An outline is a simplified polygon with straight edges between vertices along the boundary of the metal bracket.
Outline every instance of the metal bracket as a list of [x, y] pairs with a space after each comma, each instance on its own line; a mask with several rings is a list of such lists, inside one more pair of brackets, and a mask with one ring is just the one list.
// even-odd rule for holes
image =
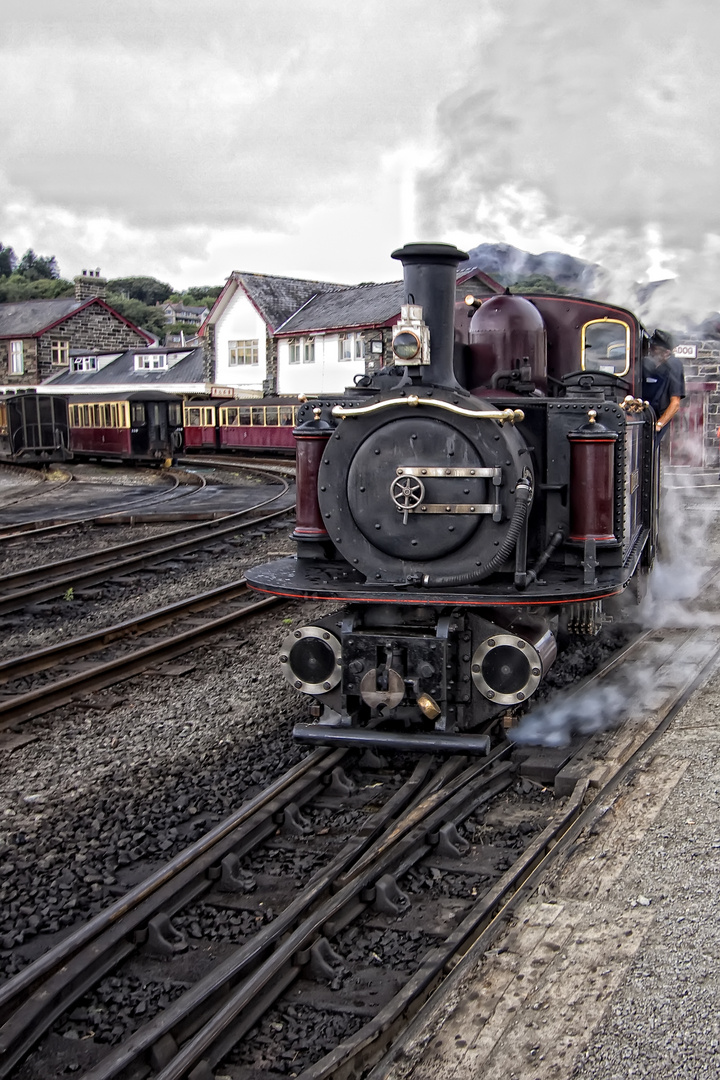
[[502, 482], [502, 469], [498, 467], [433, 467], [403, 466], [396, 469], [398, 476], [427, 477], [436, 478], [449, 477], [492, 479], [495, 486], [500, 486]]

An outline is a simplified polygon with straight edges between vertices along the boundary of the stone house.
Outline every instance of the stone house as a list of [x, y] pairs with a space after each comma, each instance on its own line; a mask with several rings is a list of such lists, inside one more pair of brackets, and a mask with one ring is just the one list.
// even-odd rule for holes
[[[403, 299], [403, 282], [350, 285], [233, 272], [200, 332], [205, 343], [207, 364], [206, 381], [236, 388], [244, 394], [340, 393], [353, 382], [354, 376], [366, 374], [392, 361], [392, 327], [398, 320]], [[458, 274], [458, 302], [469, 290], [481, 297], [503, 292], [505, 288], [475, 267]]]
[[201, 306], [189, 306], [182, 303], [167, 303], [162, 305], [165, 317], [165, 321], [169, 324], [181, 323], [199, 327], [207, 317], [209, 313], [207, 307]]
[[0, 304], [0, 390], [15, 390], [33, 388], [56, 372], [68, 369], [72, 350], [119, 351], [134, 347], [143, 348], [154, 341], [152, 336], [135, 326], [106, 303], [106, 281], [96, 272], [86, 272], [75, 278], [75, 297]]

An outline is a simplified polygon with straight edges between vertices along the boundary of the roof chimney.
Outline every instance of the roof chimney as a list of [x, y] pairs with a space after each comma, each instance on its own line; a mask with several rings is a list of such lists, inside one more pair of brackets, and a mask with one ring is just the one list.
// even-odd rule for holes
[[100, 277], [100, 268], [94, 270], [90, 270], [84, 269], [81, 275], [74, 277], [74, 288], [75, 298], [79, 300], [86, 300], [94, 298], [105, 298], [107, 294], [107, 279]]

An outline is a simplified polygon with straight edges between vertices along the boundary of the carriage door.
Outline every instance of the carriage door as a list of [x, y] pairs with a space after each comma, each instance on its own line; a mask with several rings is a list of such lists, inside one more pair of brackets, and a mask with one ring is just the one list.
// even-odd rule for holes
[[151, 402], [148, 405], [148, 450], [166, 450], [168, 443], [167, 409], [165, 403]]

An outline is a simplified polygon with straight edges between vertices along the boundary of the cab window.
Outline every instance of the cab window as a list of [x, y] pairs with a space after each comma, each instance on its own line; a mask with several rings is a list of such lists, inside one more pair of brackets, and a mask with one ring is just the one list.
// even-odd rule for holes
[[629, 369], [630, 345], [630, 327], [620, 320], [603, 319], [589, 322], [584, 325], [582, 335], [582, 369], [586, 371], [607, 373], [619, 376], [627, 373]]
[[180, 403], [170, 403], [168, 409], [168, 415], [169, 423], [174, 426], [180, 425], [182, 422], [182, 413]]
[[141, 403], [131, 403], [131, 422], [135, 425], [140, 425], [145, 423], [145, 406]]

